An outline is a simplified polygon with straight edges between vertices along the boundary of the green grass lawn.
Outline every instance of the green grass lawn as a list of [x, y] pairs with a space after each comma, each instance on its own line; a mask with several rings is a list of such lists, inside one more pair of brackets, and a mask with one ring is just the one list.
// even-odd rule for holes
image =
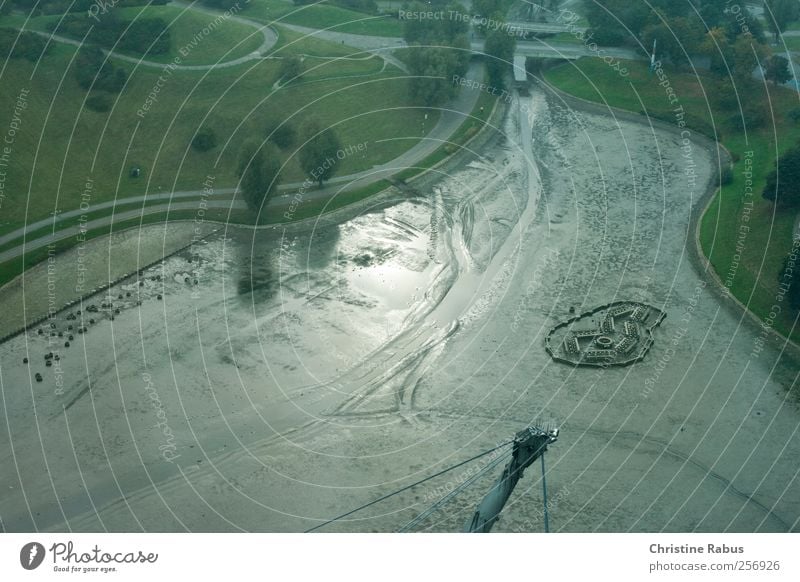
[[[731, 287], [732, 293], [762, 319], [767, 316], [778, 292], [777, 279], [783, 260], [790, 248], [795, 213], [791, 211], [775, 212], [773, 205], [761, 197], [767, 173], [775, 166], [776, 150], [783, 151], [800, 140], [800, 125], [789, 118], [787, 112], [799, 106], [797, 93], [787, 89], [770, 87], [769, 105], [775, 113], [775, 134], [770, 120], [764, 128], [744, 134], [729, 122], [732, 113], [718, 111], [707, 103], [704, 93], [713, 94], [715, 88], [708, 78], [698, 78], [690, 74], [669, 71], [669, 79], [687, 114], [688, 125], [699, 133], [711, 133], [714, 125], [720, 133], [721, 141], [736, 158], [733, 181], [719, 190], [701, 221], [700, 243], [719, 277], [724, 281], [731, 267], [744, 208], [744, 152], [753, 151], [753, 208], [749, 231], [742, 257]], [[558, 66], [545, 73], [547, 80], [564, 91], [586, 99], [638, 112], [642, 109], [636, 94], [640, 96], [649, 111], [668, 121], [670, 107], [657, 77], [648, 75], [646, 64], [635, 62], [625, 64], [631, 72], [629, 80], [622, 80], [613, 70], [597, 59], [581, 59], [575, 63]], [[784, 311], [775, 324], [776, 329], [800, 341], [800, 330], [791, 329], [793, 314]]]
[[[170, 62], [177, 56], [181, 56], [181, 64], [190, 65], [201, 65], [233, 60], [246, 55], [258, 49], [263, 44], [263, 37], [257, 28], [228, 19], [219, 21], [211, 34], [203, 35], [195, 48], [186, 52], [185, 56], [181, 55], [180, 49], [187, 46], [209, 23], [215, 20], [215, 15], [167, 5], [143, 7], [115, 8], [114, 13], [122, 20], [132, 20], [136, 18], [161, 18], [167, 22], [171, 37], [171, 50], [168, 54], [136, 53], [127, 53], [131, 56], [141, 57], [147, 60], [159, 62]], [[50, 25], [59, 21], [60, 16], [41, 16], [29, 19], [26, 24], [24, 16], [14, 15], [4, 21], [4, 26], [13, 26], [21, 29], [24, 24], [26, 30], [50, 32]], [[69, 36], [65, 31], [56, 29], [53, 33]], [[72, 16], [83, 16], [82, 12]]]
[[[286, 120], [298, 126], [311, 115], [336, 128], [343, 146], [368, 142], [367, 150], [341, 160], [338, 176], [363, 170], [395, 158], [414, 144], [415, 140], [386, 139], [407, 136], [416, 137], [426, 111], [407, 107], [407, 80], [393, 67], [377, 75], [382, 65], [375, 59], [360, 61], [321, 61], [308, 63], [319, 67], [308, 72], [308, 81], [289, 85], [273, 92], [271, 88], [279, 76], [280, 60], [266, 59], [215, 71], [176, 72], [168, 76], [149, 112], [141, 109], [163, 71], [138, 67], [110, 113], [96, 113], [81, 106], [86, 94], [76, 83], [71, 66], [75, 48], [61, 43], [36, 65], [25, 60], [9, 60], [0, 80], [0, 127], [8, 127], [13, 116], [14, 102], [21, 89], [28, 89], [27, 107], [22, 114], [20, 128], [11, 147], [11, 164], [7, 171], [2, 219], [4, 228], [11, 229], [48, 216], [56, 207], [63, 212], [79, 206], [87, 177], [94, 181], [89, 204], [146, 193], [201, 189], [207, 175], [215, 176], [215, 188], [234, 187], [240, 145], [249, 138], [263, 139], [269, 120]], [[333, 55], [348, 48], [317, 40], [292, 42], [277, 51], [276, 55], [329, 51]], [[196, 130], [206, 124], [218, 134], [218, 148], [200, 154], [188, 147]], [[305, 179], [291, 148], [282, 153], [287, 160], [283, 175], [286, 183]], [[144, 170], [139, 178], [129, 178], [128, 169], [135, 164]], [[429, 112], [429, 128], [437, 114]]]
[[314, 28], [329, 28], [333, 31], [354, 34], [391, 37], [402, 37], [402, 23], [396, 18], [384, 15], [373, 15], [324, 4], [314, 4], [302, 6], [295, 6], [291, 3], [280, 0], [252, 0], [242, 12], [244, 17], [266, 23], [290, 24]]

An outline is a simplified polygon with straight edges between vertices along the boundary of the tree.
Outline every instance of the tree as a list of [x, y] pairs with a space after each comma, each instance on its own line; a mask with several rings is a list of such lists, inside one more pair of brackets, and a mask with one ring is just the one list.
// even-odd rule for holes
[[453, 97], [457, 90], [457, 86], [453, 84], [453, 77], [462, 77], [466, 71], [466, 64], [462, 58], [467, 52], [458, 52], [445, 48], [432, 48], [415, 46], [410, 48], [407, 59], [409, 71], [412, 76], [409, 82], [409, 90], [412, 101], [420, 105], [433, 107], [441, 105]]
[[266, 130], [267, 139], [276, 144], [280, 149], [284, 150], [292, 146], [296, 139], [296, 132], [294, 127], [289, 121], [282, 121], [272, 120], [267, 123]]
[[733, 72], [739, 82], [746, 82], [752, 79], [752, 74], [754, 69], [759, 66], [770, 50], [754, 38], [746, 35], [740, 35], [733, 44], [732, 51]]
[[240, 0], [204, 0], [203, 3], [209, 6], [223, 10], [227, 10], [235, 7], [238, 5]]
[[216, 147], [217, 143], [217, 139], [215, 133], [210, 127], [204, 126], [198, 130], [191, 142], [191, 147], [198, 152], [206, 152]]
[[770, 30], [774, 34], [775, 42], [779, 42], [780, 34], [785, 31], [788, 24], [796, 20], [800, 17], [800, 5], [797, 0], [764, 0], [764, 15]]
[[[408, 44], [416, 44], [436, 46], [453, 46], [453, 42], [461, 36], [466, 35], [469, 29], [469, 25], [466, 11], [459, 3], [451, 2], [441, 10], [447, 14], [454, 13], [463, 14], [465, 18], [417, 19], [404, 19], [403, 24], [403, 36]], [[408, 7], [408, 11], [424, 13], [431, 11], [431, 6], [418, 2], [414, 2]]]
[[104, 93], [93, 93], [88, 96], [85, 101], [85, 105], [87, 109], [100, 113], [109, 112], [113, 104], [109, 95]]
[[473, 14], [483, 17], [490, 17], [488, 16], [503, 12], [504, 0], [473, 0], [471, 5]]
[[239, 187], [248, 206], [254, 212], [260, 212], [263, 207], [277, 188], [278, 184], [281, 164], [277, 147], [272, 143], [261, 144], [251, 141], [244, 144], [242, 148], [237, 174], [240, 180]]
[[487, 67], [490, 85], [499, 88], [504, 88], [504, 79], [505, 73], [509, 70], [512, 65], [516, 43], [516, 39], [501, 28], [493, 31], [487, 36], [484, 49], [487, 56]]
[[785, 57], [778, 55], [773, 55], [766, 61], [765, 75], [766, 79], [770, 81], [775, 85], [783, 84], [791, 80], [793, 76], [789, 66], [789, 62]]
[[790, 254], [785, 259], [780, 274], [779, 272], [778, 281], [779, 285], [784, 285], [788, 286], [786, 293], [790, 307], [795, 310], [800, 309], [800, 264], [793, 264], [797, 262], [797, 255], [793, 256]]
[[729, 43], [727, 35], [724, 29], [720, 27], [714, 27], [707, 32], [702, 43], [700, 48], [701, 52], [710, 58], [710, 70], [714, 73], [724, 77], [728, 77], [728, 68], [732, 66], [730, 62], [732, 58], [732, 48]]
[[117, 93], [121, 91], [127, 80], [127, 74], [124, 68], [115, 66], [111, 61], [107, 59], [100, 48], [92, 46], [85, 46], [80, 48], [74, 64], [75, 74], [78, 83], [82, 88], [106, 91], [110, 93]]
[[305, 123], [302, 129], [303, 144], [299, 153], [299, 159], [301, 167], [306, 174], [318, 182], [321, 188], [324, 181], [333, 176], [338, 169], [338, 154], [341, 149], [341, 142], [333, 129], [324, 127], [318, 120], [312, 118]]
[[655, 39], [657, 43], [658, 58], [663, 54], [675, 65], [687, 64], [689, 57], [698, 52], [702, 44], [704, 32], [702, 25], [696, 18], [676, 17], [664, 23], [660, 21], [655, 24], [648, 25], [642, 32], [642, 42], [649, 52]]
[[20, 31], [9, 28], [0, 28], [0, 53], [6, 57], [16, 59], [23, 58], [32, 62], [37, 62], [45, 56], [49, 52], [50, 46], [48, 42], [36, 33], [25, 31]]
[[293, 81], [300, 79], [302, 77], [304, 70], [303, 60], [297, 55], [290, 55], [282, 59], [280, 70], [282, 80], [287, 84]]
[[748, 98], [741, 103], [741, 111], [738, 112], [729, 119], [732, 127], [739, 131], [752, 131], [762, 127], [769, 121], [769, 115], [767, 110], [763, 105], [763, 101], [756, 95], [746, 91]]
[[767, 177], [767, 181], [762, 196], [766, 199], [774, 202], [779, 207], [789, 208], [800, 206], [800, 143], [788, 150], [778, 158], [773, 169]]
[[[590, 26], [589, 36], [593, 42], [601, 45], [612, 46], [634, 41], [649, 23], [652, 14], [650, 6], [646, 2], [626, 0], [583, 0], [583, 13], [589, 22]], [[676, 4], [686, 4], [684, 1]]]

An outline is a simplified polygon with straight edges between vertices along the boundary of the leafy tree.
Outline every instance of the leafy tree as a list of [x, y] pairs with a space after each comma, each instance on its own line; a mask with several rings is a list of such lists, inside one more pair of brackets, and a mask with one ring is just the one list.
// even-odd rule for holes
[[85, 104], [87, 108], [93, 111], [102, 113], [110, 111], [112, 104], [111, 97], [105, 93], [93, 93], [86, 99]]
[[23, 58], [32, 62], [36, 62], [45, 56], [49, 50], [48, 42], [40, 36], [32, 32], [18, 30], [6, 28], [0, 28], [0, 54], [16, 59]]
[[657, 47], [658, 59], [662, 55], [666, 55], [670, 62], [676, 65], [688, 63], [688, 58], [699, 51], [703, 41], [704, 31], [701, 23], [696, 18], [676, 17], [665, 23], [660, 21], [655, 24], [648, 25], [642, 32], [642, 42], [649, 52], [653, 44], [653, 40], [657, 41]]
[[[797, 256], [793, 257], [790, 254], [785, 258], [784, 263], [778, 278], [778, 283], [782, 285], [789, 285], [786, 294], [790, 307], [796, 310], [800, 309], [800, 263]], [[790, 266], [790, 262], [796, 263]]]
[[513, 58], [516, 45], [516, 39], [505, 31], [501, 29], [496, 29], [487, 36], [484, 49], [487, 56], [487, 66], [489, 81], [492, 86], [500, 88], [504, 87], [504, 75], [512, 65]]
[[282, 59], [280, 70], [282, 79], [285, 83], [289, 83], [298, 80], [302, 77], [304, 70], [303, 60], [297, 55], [290, 55]]
[[726, 32], [730, 43], [734, 43], [740, 36], [751, 37], [761, 43], [767, 42], [763, 27], [760, 20], [754, 16], [747, 10], [743, 8], [739, 11], [734, 12], [729, 11], [725, 13], [723, 22], [719, 25], [726, 30]]
[[171, 33], [168, 22], [161, 18], [141, 18], [133, 20], [121, 20], [112, 9], [104, 14], [98, 22], [84, 14], [66, 16], [61, 20], [51, 22], [48, 27], [55, 33], [82, 40], [109, 49], [134, 52], [138, 54], [167, 54], [171, 48]]
[[92, 46], [85, 46], [79, 50], [74, 67], [76, 79], [82, 88], [106, 91], [110, 93], [117, 93], [121, 91], [127, 80], [127, 74], [125, 69], [116, 66], [107, 59], [100, 48]]
[[766, 125], [769, 119], [769, 115], [767, 110], [763, 105], [763, 101], [754, 95], [749, 90], [742, 93], [747, 93], [747, 99], [741, 104], [741, 111], [736, 114], [729, 119], [731, 126], [740, 131], [752, 131]]
[[191, 147], [198, 152], [206, 152], [216, 147], [217, 143], [217, 138], [215, 132], [210, 127], [204, 126], [199, 129], [192, 140]]
[[583, 0], [583, 13], [590, 25], [591, 40], [601, 45], [612, 46], [634, 41], [649, 23], [652, 13], [648, 3], [628, 0]]
[[774, 168], [767, 177], [767, 181], [762, 196], [766, 199], [772, 201], [779, 207], [791, 208], [800, 206], [800, 145], [795, 145], [779, 157]]
[[728, 76], [728, 69], [733, 67], [732, 60], [733, 56], [732, 52], [732, 48], [725, 30], [720, 27], [716, 27], [709, 30], [706, 34], [700, 47], [701, 52], [710, 58], [710, 71], [723, 77]]
[[769, 52], [769, 49], [754, 38], [744, 35], [742, 35], [737, 38], [732, 47], [732, 52], [733, 72], [739, 82], [743, 82], [749, 81], [752, 77], [753, 70], [759, 65]]
[[373, 0], [331, 0], [331, 3], [348, 9], [363, 12], [370, 14], [375, 14], [378, 10], [377, 3]]
[[783, 84], [791, 80], [793, 76], [789, 66], [789, 62], [785, 57], [778, 55], [773, 55], [767, 60], [765, 74], [766, 79], [770, 81], [775, 85]]
[[290, 147], [295, 143], [296, 137], [296, 132], [294, 126], [290, 123], [286, 121], [270, 121], [267, 125], [266, 130], [267, 138], [274, 143], [280, 148], [284, 150]]
[[203, 0], [203, 4], [219, 9], [223, 10], [227, 10], [235, 7], [242, 0]]
[[338, 161], [337, 154], [341, 148], [341, 142], [333, 129], [324, 127], [318, 120], [312, 118], [305, 123], [302, 129], [302, 138], [304, 143], [299, 153], [299, 159], [301, 167], [306, 174], [316, 180], [321, 187], [323, 182], [333, 176], [338, 169]]
[[504, 0], [473, 0], [471, 5], [473, 14], [487, 18], [491, 15], [503, 12], [505, 3]]
[[457, 88], [453, 83], [453, 76], [464, 76], [466, 69], [465, 52], [456, 52], [450, 49], [444, 48], [410, 47], [408, 55], [408, 66], [412, 77], [409, 82], [409, 89], [411, 98], [415, 103], [426, 106], [437, 106], [446, 102], [456, 94]]
[[704, 23], [706, 30], [722, 25], [726, 19], [726, 10], [731, 0], [695, 0], [695, 7], [699, 14], [701, 22]]
[[770, 30], [774, 35], [776, 42], [779, 42], [780, 34], [786, 30], [788, 24], [796, 20], [800, 17], [800, 3], [796, 0], [764, 0], [764, 7], [765, 11], [764, 15]]
[[277, 147], [270, 143], [261, 144], [251, 141], [244, 144], [242, 148], [237, 174], [240, 180], [239, 187], [248, 206], [254, 212], [260, 212], [277, 188], [278, 184], [281, 164]]
[[[466, 35], [469, 29], [469, 25], [466, 19], [445, 18], [443, 19], [407, 19], [403, 21], [403, 36], [408, 44], [416, 44], [438, 46], [449, 46], [461, 36]], [[418, 12], [426, 12], [432, 10], [429, 5], [414, 1], [407, 10]], [[460, 4], [451, 2], [442, 10], [458, 12], [466, 15], [466, 11]]]
[[[441, 20], [430, 19], [416, 20], [408, 20], [404, 22], [404, 36], [409, 45], [407, 62], [412, 78], [409, 84], [410, 97], [417, 103], [428, 106], [440, 105], [455, 95], [456, 89], [452, 82], [453, 77], [465, 75], [470, 55], [467, 33], [470, 28], [466, 19], [446, 18]], [[460, 4], [447, 0], [446, 10], [466, 14], [465, 10]], [[426, 11], [431, 9], [425, 4], [415, 2], [408, 9], [412, 11]]]
[[440, 22], [440, 26], [439, 30], [442, 37], [449, 46], [457, 46], [460, 38], [462, 37], [466, 38], [470, 28], [469, 21], [469, 13], [461, 3], [452, 0], [448, 0], [443, 9], [446, 13], [461, 14], [464, 18], [447, 18]]

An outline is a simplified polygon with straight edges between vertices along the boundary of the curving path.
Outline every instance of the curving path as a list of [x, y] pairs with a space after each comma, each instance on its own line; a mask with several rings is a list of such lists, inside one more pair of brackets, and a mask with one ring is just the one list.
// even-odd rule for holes
[[[0, 246], [22, 238], [20, 245], [0, 253], [0, 262], [15, 258], [27, 252], [75, 235], [78, 231], [77, 226], [55, 231], [56, 226], [64, 220], [114, 207], [141, 203], [145, 201], [164, 200], [167, 204], [129, 210], [87, 222], [88, 228], [98, 228], [137, 216], [152, 214], [171, 209], [196, 208], [196, 202], [172, 202], [176, 199], [200, 198], [203, 194], [202, 190], [195, 190], [135, 196], [96, 204], [84, 211], [72, 210], [21, 227], [0, 237]], [[385, 179], [400, 170], [414, 166], [436, 151], [459, 128], [465, 117], [471, 113], [479, 95], [478, 91], [462, 90], [457, 98], [447, 109], [443, 109], [436, 125], [426, 137], [394, 160], [357, 173], [332, 178], [326, 187], [302, 193], [303, 200], [314, 200], [332, 196], [340, 192], [343, 184], [348, 188], [360, 188]], [[394, 50], [407, 46], [404, 40], [315, 29], [296, 25], [282, 24], [289, 30], [333, 42], [341, 43], [381, 57], [386, 62], [408, 73], [407, 65], [389, 53]], [[278, 36], [269, 26], [233, 14], [228, 19], [257, 29], [264, 35], [264, 43], [257, 51], [234, 60], [204, 65], [176, 65], [176, 69], [194, 71], [230, 67], [259, 58], [276, 44]], [[593, 54], [586, 46], [566, 43], [548, 43], [544, 41], [527, 41], [518, 43], [517, 53], [528, 56], [554, 56], [571, 59]], [[285, 192], [274, 197], [267, 206], [273, 208], [288, 207], [302, 183], [281, 184], [278, 192]], [[163, 68], [165, 64], [104, 50], [105, 54], [141, 66]], [[207, 14], [217, 15], [221, 12], [181, 2], [172, 2], [177, 6]], [[80, 47], [80, 41], [52, 34], [36, 32], [46, 38]], [[621, 58], [640, 58], [632, 51], [625, 49], [607, 49], [608, 54]], [[27, 242], [26, 235], [52, 225], [54, 232]], [[466, 77], [475, 81], [480, 78], [480, 67], [473, 62]], [[229, 208], [231, 201], [211, 200], [208, 206]], [[236, 194], [234, 187], [215, 190], [215, 196]], [[482, 53], [483, 42], [473, 41], [470, 46], [474, 52]], [[241, 202], [236, 201], [233, 207], [239, 209]]]
[[[232, 67], [257, 59], [263, 58], [264, 53], [268, 52], [276, 43], [278, 39], [277, 33], [267, 25], [262, 25], [253, 21], [233, 16], [228, 19], [259, 29], [264, 39], [261, 46], [255, 51], [233, 60], [203, 65], [174, 65], [170, 68], [182, 71], [199, 71]], [[135, 57], [102, 48], [104, 55], [139, 66], [163, 69], [171, 62], [159, 62]], [[83, 42], [56, 34], [38, 31], [31, 31], [49, 40], [78, 47], [83, 46]], [[192, 7], [188, 9], [209, 14], [222, 14], [217, 12]]]
[[[78, 225], [55, 231], [56, 226], [65, 220], [111, 208], [161, 200], [170, 203], [143, 208], [139, 207], [88, 221], [85, 228], [91, 230], [136, 217], [172, 210], [197, 209], [198, 200], [187, 202], [172, 202], [176, 199], [202, 198], [203, 190], [194, 190], [134, 196], [95, 204], [84, 210], [76, 209], [60, 213], [56, 216], [37, 221], [0, 236], [0, 246], [22, 238], [19, 245], [0, 253], [0, 263], [53, 243], [76, 235], [79, 231]], [[470, 115], [479, 95], [478, 91], [464, 89], [447, 109], [442, 109], [438, 122], [424, 138], [395, 159], [367, 170], [330, 179], [324, 188], [302, 192], [302, 200], [309, 201], [335, 196], [345, 188], [349, 189], [360, 188], [385, 179], [397, 172], [416, 165], [433, 153], [456, 132], [466, 117]], [[268, 203], [267, 208], [283, 208], [291, 205], [303, 182], [280, 184], [277, 194]], [[220, 188], [214, 190], [214, 199], [206, 201], [209, 207], [242, 209], [246, 207], [242, 201], [229, 200], [236, 192], [236, 188]], [[53, 233], [28, 241], [26, 235], [52, 225]], [[480, 79], [481, 69], [480, 65], [472, 63], [466, 77], [475, 80]], [[228, 200], [218, 200], [223, 195]]]

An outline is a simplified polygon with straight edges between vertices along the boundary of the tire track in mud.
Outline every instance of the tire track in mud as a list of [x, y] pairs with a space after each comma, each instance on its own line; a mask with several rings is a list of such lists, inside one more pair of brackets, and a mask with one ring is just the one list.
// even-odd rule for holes
[[[497, 188], [509, 176], [508, 158], [500, 160], [491, 165], [479, 161], [480, 168], [495, 173], [479, 187], [465, 189], [467, 195], [460, 197], [445, 195], [438, 186], [424, 202], [432, 208], [428, 255], [432, 262], [441, 264], [442, 268], [434, 275], [422, 301], [403, 321], [403, 331], [363, 359], [349, 372], [333, 381], [338, 385], [361, 384], [357, 392], [327, 413], [329, 417], [363, 416], [393, 412], [410, 423], [416, 423], [415, 396], [422, 379], [433, 366], [450, 338], [460, 329], [462, 317], [472, 312], [475, 305], [482, 304], [485, 310], [489, 302], [484, 300], [484, 295], [496, 292], [496, 278], [506, 279], [508, 262], [515, 256], [522, 231], [534, 220], [539, 193], [540, 177], [533, 162], [531, 129], [526, 118], [512, 117], [506, 120], [506, 127], [515, 127], [522, 156], [523, 171], [527, 173], [527, 205], [494, 255], [486, 269], [479, 272], [471, 251], [475, 229], [475, 203], [487, 189]], [[378, 374], [358, 374], [363, 368], [384, 370]], [[397, 221], [391, 223], [406, 231]]]

